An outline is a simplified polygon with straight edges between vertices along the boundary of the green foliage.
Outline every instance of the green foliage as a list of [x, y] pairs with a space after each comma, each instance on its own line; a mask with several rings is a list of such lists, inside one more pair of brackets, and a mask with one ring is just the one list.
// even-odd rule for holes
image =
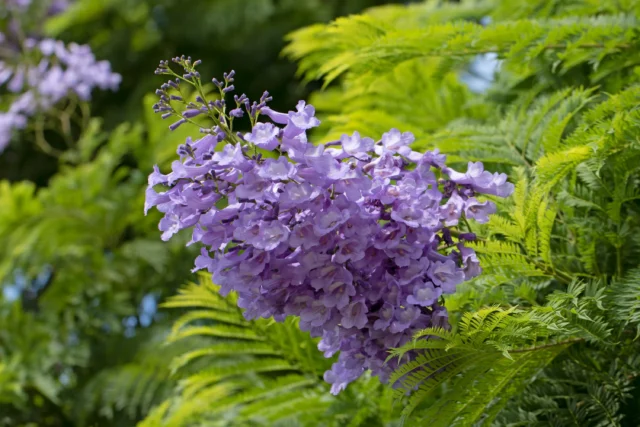
[[[143, 295], [167, 296], [183, 280], [193, 255], [182, 247], [157, 243], [156, 216], [143, 217], [141, 210], [145, 176], [152, 164], [169, 162], [186, 131], [170, 134], [155, 116], [139, 114], [140, 99], [159, 82], [143, 77], [159, 59], [183, 53], [208, 59], [203, 73], [218, 74], [231, 67], [251, 82], [249, 96], [268, 88], [284, 110], [303, 92], [291, 86], [289, 65], [273, 60], [283, 33], [306, 23], [323, 21], [357, 6], [337, 1], [196, 1], [188, 7], [177, 1], [79, 0], [69, 12], [49, 24], [49, 33], [92, 43], [100, 56], [111, 58], [125, 78], [123, 92], [103, 99], [97, 108], [114, 132], [104, 134], [98, 121], [91, 121], [76, 147], [64, 153], [48, 186], [39, 188], [31, 182], [0, 182], [0, 277], [5, 295], [0, 303], [0, 425], [137, 425], [141, 427], [208, 426], [389, 426], [398, 425], [471, 426], [635, 426], [640, 424], [640, 153], [639, 141], [640, 60], [637, 24], [639, 0], [428, 1], [410, 5], [390, 5], [291, 32], [284, 55], [298, 62], [299, 75], [306, 81], [323, 80], [326, 88], [310, 96], [325, 124], [319, 139], [331, 141], [356, 130], [376, 138], [392, 127], [416, 133], [415, 150], [440, 149], [456, 169], [463, 170], [467, 161], [483, 161], [488, 169], [507, 173], [517, 187], [512, 198], [496, 201], [498, 212], [488, 224], [472, 224], [483, 274], [446, 298], [452, 329], [427, 329], [389, 356], [405, 361], [391, 378], [392, 388], [367, 375], [334, 398], [321, 377], [329, 363], [295, 321], [245, 320], [232, 295], [223, 297], [205, 274], [165, 302], [166, 311], [152, 328], [125, 330], [121, 321], [135, 315]], [[474, 72], [473, 62], [492, 52], [501, 60], [487, 91], [465, 84]], [[113, 125], [131, 117], [142, 119], [143, 125]], [[47, 266], [55, 273], [43, 284], [38, 277]], [[9, 301], [7, 290], [18, 289], [19, 301]]]
[[[480, 424], [489, 425], [500, 411], [531, 377], [548, 364], [560, 353], [574, 343], [581, 342], [608, 344], [611, 330], [603, 317], [603, 292], [590, 289], [581, 296], [586, 286], [573, 283], [566, 292], [557, 292], [550, 295], [546, 305], [523, 310], [493, 306], [463, 315], [454, 332], [436, 328], [427, 329], [417, 334], [414, 341], [392, 352], [392, 357], [402, 357], [411, 351], [417, 354], [415, 359], [402, 365], [391, 378], [391, 382], [399, 384], [395, 395], [398, 399], [415, 390], [404, 407], [404, 417], [408, 417], [426, 396], [447, 382], [447, 388], [439, 400], [422, 412], [419, 418], [435, 420], [435, 424], [444, 426]], [[431, 337], [436, 339], [419, 340], [424, 337]]]
[[[56, 425], [70, 419], [81, 421], [93, 417], [108, 419], [114, 416], [109, 410], [119, 390], [109, 397], [109, 386], [91, 388], [83, 404], [96, 410], [90, 414], [74, 408], [72, 390], [107, 377], [117, 382], [118, 378], [101, 370], [109, 366], [97, 356], [116, 344], [123, 354], [131, 354], [132, 359], [122, 361], [125, 366], [135, 362], [132, 340], [121, 340], [124, 317], [137, 315], [139, 302], [144, 295], [170, 293], [188, 270], [192, 257], [182, 246], [183, 242], [167, 245], [157, 241], [156, 218], [145, 218], [142, 210], [145, 175], [135, 168], [137, 163], [160, 160], [154, 152], [162, 150], [162, 144], [145, 139], [142, 126], [123, 125], [109, 135], [100, 130], [100, 121], [93, 120], [72, 151], [68, 151], [60, 160], [60, 170], [45, 188], [37, 188], [30, 182], [0, 182], [0, 277], [4, 296], [0, 296], [0, 360], [4, 366], [11, 366], [11, 376], [0, 389], [14, 392], [0, 400], [0, 425], [20, 425], [29, 421], [45, 425]], [[141, 394], [139, 403], [130, 402], [142, 409], [156, 403]], [[182, 265], [179, 270], [171, 268], [170, 259], [173, 265]], [[130, 411], [132, 420], [138, 417]]]
[[[632, 49], [636, 41], [635, 14], [618, 11], [591, 16], [584, 10], [578, 15], [539, 19], [514, 19], [506, 14], [494, 24], [483, 26], [477, 20], [486, 15], [491, 15], [490, 2], [466, 2], [461, 8], [452, 5], [440, 8], [438, 2], [427, 2], [408, 8], [393, 7], [392, 13], [376, 13], [339, 19], [327, 26], [318, 25], [299, 30], [289, 37], [293, 41], [284, 51], [291, 57], [300, 61], [300, 70], [308, 79], [325, 78], [327, 83], [347, 72], [349, 79], [369, 82], [402, 63], [420, 58], [447, 57], [449, 67], [458, 64], [470, 55], [495, 52], [503, 59], [502, 68], [505, 73], [519, 74], [520, 79], [532, 76], [538, 69], [538, 62], [552, 65], [554, 74], [565, 75], [584, 64], [599, 68], [598, 72], [589, 76], [589, 83], [597, 83], [620, 65], [617, 59], [620, 53]], [[631, 52], [626, 58], [626, 67], [637, 65], [638, 57]], [[431, 13], [435, 8], [443, 13]]]
[[16, 377], [15, 372], [13, 371], [15, 363], [8, 364], [2, 363], [0, 366], [0, 401], [4, 404], [12, 404], [16, 406], [20, 405], [24, 397], [21, 391], [20, 383]]
[[626, 277], [613, 283], [610, 289], [610, 297], [613, 308], [612, 313], [615, 318], [620, 322], [624, 322], [626, 325], [640, 327], [640, 301], [637, 296], [640, 295], [640, 269], [634, 269], [628, 273]]
[[[553, 365], [541, 372], [516, 401], [512, 401], [498, 416], [495, 424], [501, 426], [513, 425], [552, 426], [627, 426], [638, 425], [637, 411], [632, 403], [633, 391], [637, 386], [635, 379], [639, 373], [637, 369], [637, 355], [628, 353], [622, 354], [585, 348], [580, 345], [575, 345], [558, 358]], [[629, 415], [623, 417], [623, 410]]]
[[[310, 101], [323, 115], [323, 128], [329, 127], [328, 133], [321, 139], [325, 141], [337, 140], [344, 133], [350, 133], [357, 130], [363, 134], [379, 137], [391, 127], [401, 127], [413, 133], [420, 142], [433, 131], [441, 128], [453, 120], [462, 116], [467, 116], [481, 119], [488, 114], [481, 105], [474, 105], [467, 102], [471, 95], [469, 90], [458, 78], [455, 73], [448, 73], [444, 76], [439, 75], [438, 62], [410, 61], [398, 66], [384, 78], [378, 79], [370, 88], [356, 84], [345, 84], [344, 90], [330, 89], [325, 92], [314, 93]], [[406, 94], [415, 94], [419, 102], [407, 103]]]

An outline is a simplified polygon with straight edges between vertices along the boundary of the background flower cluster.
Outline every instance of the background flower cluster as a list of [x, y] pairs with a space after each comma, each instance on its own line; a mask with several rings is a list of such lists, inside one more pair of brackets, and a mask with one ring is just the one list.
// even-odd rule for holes
[[0, 152], [9, 144], [15, 130], [24, 129], [27, 125], [29, 117], [38, 114], [45, 114], [69, 97], [75, 97], [82, 101], [89, 101], [94, 88], [105, 90], [117, 90], [122, 76], [113, 72], [108, 61], [96, 59], [89, 46], [75, 43], [66, 44], [61, 41], [42, 37], [37, 30], [26, 24], [40, 14], [42, 20], [62, 12], [68, 7], [68, 2], [57, 0], [48, 4], [33, 3], [27, 0], [9, 1], [5, 6], [10, 17], [10, 24], [6, 33], [0, 32], [0, 90], [4, 89], [12, 95], [6, 112], [0, 113]]

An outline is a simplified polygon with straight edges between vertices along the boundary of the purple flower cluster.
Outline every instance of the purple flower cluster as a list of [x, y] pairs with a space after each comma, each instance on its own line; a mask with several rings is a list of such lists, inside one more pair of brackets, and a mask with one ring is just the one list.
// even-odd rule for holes
[[[66, 45], [60, 41], [30, 37], [20, 43], [13, 41], [14, 37], [0, 33], [0, 47], [5, 54], [0, 61], [0, 88], [14, 94], [6, 111], [0, 114], [0, 153], [9, 142], [14, 130], [25, 128], [28, 118], [38, 112], [47, 111], [68, 96], [73, 95], [84, 101], [90, 99], [91, 91], [95, 88], [116, 90], [121, 80], [121, 75], [112, 72], [110, 65], [107, 61], [97, 61], [89, 46], [72, 43]], [[68, 4], [63, 1], [54, 1], [50, 6], [49, 14], [57, 13]], [[14, 1], [13, 7], [27, 8], [31, 1]], [[18, 21], [14, 21], [14, 26], [19, 25]]]
[[[30, 7], [35, 3], [36, 3], [36, 6], [41, 6], [42, 1], [38, 2], [35, 2], [32, 0], [4, 0], [5, 2], [4, 7], [12, 12], [16, 12], [20, 13], [27, 12]], [[60, 13], [64, 11], [69, 5], [69, 0], [49, 0], [45, 2], [46, 10], [48, 16], [52, 16]], [[0, 7], [0, 11], [3, 9]]]
[[[470, 163], [466, 173], [459, 173], [445, 166], [445, 157], [437, 151], [421, 153], [412, 150], [413, 134], [392, 129], [378, 141], [354, 133], [328, 145], [310, 143], [306, 132], [320, 124], [313, 107], [300, 100], [294, 111], [283, 113], [267, 108], [268, 94], [252, 106], [245, 95], [236, 98], [236, 109], [243, 110], [252, 118], [252, 132], [234, 135], [228, 125], [232, 116], [225, 114], [224, 89], [230, 87], [228, 77], [220, 84], [222, 98], [213, 102], [186, 103], [181, 97], [167, 93], [184, 81], [200, 84], [190, 61], [178, 60], [188, 71], [182, 78], [162, 86], [156, 111], [177, 115], [171, 101], [178, 101], [213, 118], [217, 126], [201, 130], [207, 135], [195, 141], [189, 139], [177, 149], [181, 159], [173, 162], [170, 174], [163, 174], [156, 168], [149, 178], [145, 211], [154, 206], [165, 215], [159, 225], [164, 241], [183, 228], [192, 228], [192, 241], [203, 244], [195, 269], [207, 269], [224, 294], [237, 291], [238, 303], [247, 318], [271, 317], [280, 322], [288, 316], [299, 316], [301, 328], [322, 339], [318, 347], [328, 357], [340, 352], [338, 360], [324, 376], [335, 395], [368, 369], [385, 381], [395, 366], [393, 362], [385, 363], [388, 349], [405, 344], [418, 330], [435, 325], [447, 326], [447, 312], [440, 303], [442, 294], [454, 293], [457, 285], [481, 273], [476, 253], [463, 243], [476, 238], [465, 226], [468, 218], [484, 223], [495, 210], [493, 202], [477, 200], [479, 194], [506, 196], [514, 189], [503, 174], [484, 172], [481, 163]], [[169, 74], [166, 62], [159, 71]], [[260, 114], [271, 120], [256, 121]]]
[[31, 0], [6, 0], [7, 4], [5, 5], [10, 8], [14, 8], [19, 10], [23, 10], [27, 8], [31, 5]]

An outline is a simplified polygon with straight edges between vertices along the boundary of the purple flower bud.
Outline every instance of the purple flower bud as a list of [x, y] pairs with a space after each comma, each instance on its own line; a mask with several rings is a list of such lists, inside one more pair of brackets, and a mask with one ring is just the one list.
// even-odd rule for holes
[[183, 117], [188, 118], [192, 118], [202, 114], [203, 111], [199, 109], [191, 109], [184, 111], [182, 114]]
[[169, 129], [172, 131], [176, 130], [178, 127], [185, 123], [186, 123], [186, 119], [180, 119], [180, 120], [176, 122], [169, 126]]
[[454, 243], [453, 239], [452, 238], [450, 229], [445, 227], [444, 229], [443, 227], [442, 233], [443, 241], [448, 245], [453, 245]]
[[474, 241], [478, 238], [477, 237], [475, 233], [468, 232], [470, 233], [460, 233], [459, 236], [458, 236], [461, 241]]

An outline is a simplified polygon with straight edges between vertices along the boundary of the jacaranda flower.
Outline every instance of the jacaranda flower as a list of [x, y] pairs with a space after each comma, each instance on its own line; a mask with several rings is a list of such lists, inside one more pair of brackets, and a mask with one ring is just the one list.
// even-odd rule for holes
[[[445, 157], [437, 152], [420, 153], [412, 150], [413, 134], [392, 129], [378, 141], [355, 134], [343, 136], [338, 142], [325, 145], [308, 142], [307, 131], [319, 125], [314, 108], [300, 100], [295, 111], [283, 113], [267, 108], [264, 95], [260, 103], [251, 104], [245, 96], [236, 97], [236, 108], [244, 108], [252, 123], [252, 132], [234, 135], [222, 101], [190, 103], [170, 99], [168, 83], [161, 89], [156, 111], [182, 117], [174, 105], [181, 103], [185, 109], [206, 107], [215, 127], [201, 129], [207, 135], [195, 142], [189, 140], [179, 151], [183, 160], [173, 162], [171, 174], [150, 174], [146, 209], [154, 205], [165, 215], [159, 226], [165, 239], [181, 229], [192, 228], [192, 241], [204, 245], [195, 269], [207, 269], [223, 293], [235, 291], [246, 318], [300, 316], [300, 327], [321, 338], [319, 348], [328, 357], [339, 352], [338, 360], [324, 377], [336, 394], [368, 369], [385, 381], [398, 361], [385, 362], [389, 348], [399, 346], [412, 339], [415, 332], [426, 327], [446, 325], [446, 311], [441, 304], [441, 295], [455, 292], [457, 285], [481, 273], [477, 256], [465, 243], [476, 238], [461, 226], [469, 217], [484, 223], [495, 210], [493, 203], [476, 199], [484, 193], [506, 197], [514, 188], [501, 176], [484, 171], [481, 164], [470, 162], [468, 172], [458, 173], [444, 166]], [[186, 68], [188, 84], [201, 84], [190, 59], [173, 59]], [[226, 78], [224, 84], [218, 80], [222, 100], [232, 79]], [[165, 61], [161, 63], [157, 73], [174, 75]], [[261, 149], [275, 153], [275, 158], [263, 157]]]

